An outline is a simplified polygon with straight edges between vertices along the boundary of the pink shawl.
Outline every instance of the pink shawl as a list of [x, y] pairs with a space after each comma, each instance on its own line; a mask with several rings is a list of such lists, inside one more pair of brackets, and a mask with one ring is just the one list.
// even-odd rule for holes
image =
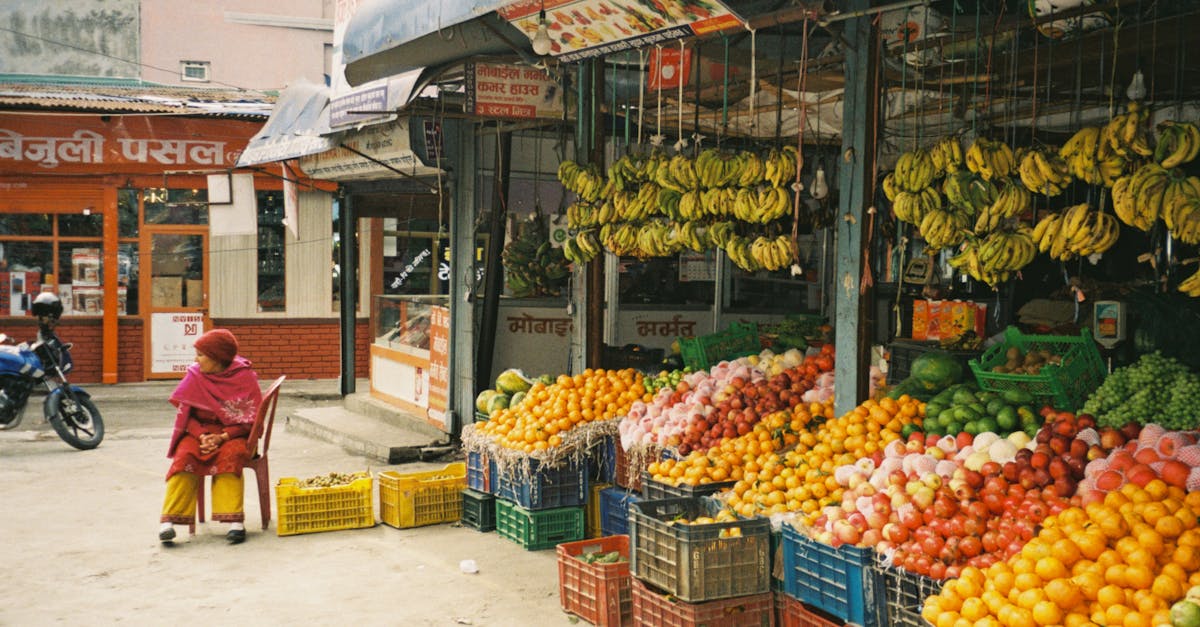
[[237, 356], [227, 369], [219, 373], [207, 374], [201, 372], [197, 362], [189, 366], [185, 376], [169, 398], [170, 402], [178, 408], [168, 454], [170, 458], [184, 433], [193, 408], [213, 413], [224, 426], [249, 425], [254, 422], [261, 396], [257, 375], [246, 358]]

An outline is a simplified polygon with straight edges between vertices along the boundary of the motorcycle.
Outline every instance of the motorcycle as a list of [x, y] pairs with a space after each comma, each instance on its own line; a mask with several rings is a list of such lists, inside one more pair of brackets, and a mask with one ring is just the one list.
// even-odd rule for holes
[[103, 440], [104, 428], [101, 414], [92, 402], [88, 393], [78, 386], [69, 383], [67, 376], [73, 365], [70, 354], [71, 344], [62, 342], [53, 331], [63, 311], [61, 301], [53, 294], [47, 292], [39, 295], [31, 305], [31, 310], [38, 319], [38, 335], [33, 343], [10, 344], [11, 338], [0, 332], [0, 430], [10, 430], [20, 424], [28, 400], [34, 388], [40, 384], [45, 385], [48, 393], [43, 403], [44, 416], [59, 436], [71, 446], [81, 450], [95, 449]]

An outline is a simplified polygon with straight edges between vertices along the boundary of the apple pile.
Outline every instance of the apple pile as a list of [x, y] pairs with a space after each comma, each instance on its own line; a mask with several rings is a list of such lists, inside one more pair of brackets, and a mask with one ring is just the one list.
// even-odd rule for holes
[[[1171, 431], [1153, 422], [1141, 427], [1136, 423], [1128, 423], [1119, 430], [1105, 426], [1095, 438], [1103, 440], [1099, 447], [1108, 454], [1093, 456], [1085, 468], [1085, 478], [1079, 486], [1084, 504], [1100, 500], [1109, 492], [1119, 489], [1128, 482], [1144, 487], [1153, 479], [1160, 479], [1170, 485], [1192, 491], [1200, 488], [1200, 447], [1196, 432]], [[1110, 446], [1104, 447], [1105, 440]]]
[[[1045, 422], [1032, 440], [1020, 430], [1004, 438], [988, 431], [975, 436], [963, 432], [953, 436], [914, 433], [905, 441], [891, 442], [878, 457], [835, 469], [835, 476], [846, 488], [840, 505], [825, 508], [814, 524], [814, 538], [833, 545], [850, 544], [872, 547], [890, 556], [893, 564], [912, 572], [938, 579], [957, 576], [966, 565], [984, 568], [1017, 553], [1045, 518], [1079, 502], [1076, 487], [1084, 479], [1089, 455], [1108, 454], [1100, 443], [1093, 417], [1046, 408], [1040, 412]], [[1076, 436], [1089, 431], [1096, 434], [1097, 443]], [[1116, 443], [1110, 435], [1106, 443]]]
[[618, 424], [622, 447], [628, 450], [636, 447], [653, 446], [674, 448], [683, 456], [694, 450], [706, 451], [720, 443], [723, 438], [731, 438], [747, 434], [764, 415], [799, 405], [804, 393], [811, 388], [822, 367], [832, 367], [832, 347], [804, 357], [799, 365], [782, 370], [779, 374], [768, 376], [751, 364], [747, 357], [730, 362], [720, 362], [708, 372], [698, 371], [685, 376], [674, 388], [661, 388], [650, 403], [639, 401], [632, 404], [628, 416]]

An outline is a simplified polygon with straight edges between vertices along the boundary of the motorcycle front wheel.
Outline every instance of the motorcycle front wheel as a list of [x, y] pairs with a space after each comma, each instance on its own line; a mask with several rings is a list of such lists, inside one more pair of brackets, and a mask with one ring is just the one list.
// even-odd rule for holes
[[79, 396], [73, 399], [61, 393], [55, 395], [46, 406], [46, 417], [60, 438], [73, 447], [82, 450], [94, 449], [100, 444], [104, 436], [104, 427], [100, 413], [90, 399]]

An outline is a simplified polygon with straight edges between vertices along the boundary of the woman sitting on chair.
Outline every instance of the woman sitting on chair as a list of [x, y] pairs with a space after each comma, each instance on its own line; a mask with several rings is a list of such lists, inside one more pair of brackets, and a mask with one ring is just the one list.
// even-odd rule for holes
[[173, 461], [168, 471], [159, 540], [170, 545], [175, 537], [174, 524], [191, 524], [195, 519], [198, 483], [206, 475], [212, 475], [212, 518], [216, 521], [232, 523], [225, 538], [233, 545], [245, 540], [242, 470], [251, 453], [247, 448], [247, 438], [253, 425], [261, 398], [257, 375], [248, 360], [237, 355], [238, 344], [234, 335], [226, 329], [215, 329], [204, 334], [195, 342], [196, 362], [188, 367], [186, 374], [169, 399], [178, 409], [167, 455]]

